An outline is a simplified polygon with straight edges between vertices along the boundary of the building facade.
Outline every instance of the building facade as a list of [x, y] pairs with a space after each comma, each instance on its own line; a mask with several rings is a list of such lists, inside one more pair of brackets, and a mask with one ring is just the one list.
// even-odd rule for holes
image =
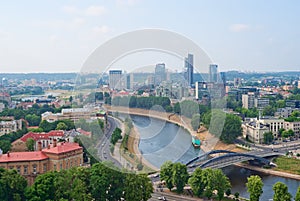
[[194, 63], [193, 54], [188, 54], [188, 57], [185, 58], [185, 62], [186, 76], [187, 81], [188, 85], [188, 86], [192, 86], [194, 84], [193, 80], [195, 79], [193, 79], [194, 73]]
[[27, 152], [14, 152], [0, 155], [0, 167], [6, 169], [16, 169], [19, 174], [23, 176], [28, 180], [29, 184], [33, 183], [35, 178], [39, 175], [45, 173], [49, 171], [60, 171], [62, 170], [80, 166], [83, 164], [83, 149], [76, 143], [61, 143], [57, 144], [54, 142], [53, 147], [49, 147], [45, 149], [41, 149], [40, 145], [39, 151]]
[[22, 129], [22, 121], [21, 119], [19, 120], [8, 120], [0, 121], [0, 136], [6, 134], [13, 132], [15, 132]]
[[110, 70], [109, 73], [109, 85], [110, 89], [122, 90], [121, 89], [123, 88], [124, 84], [122, 82], [122, 70]]

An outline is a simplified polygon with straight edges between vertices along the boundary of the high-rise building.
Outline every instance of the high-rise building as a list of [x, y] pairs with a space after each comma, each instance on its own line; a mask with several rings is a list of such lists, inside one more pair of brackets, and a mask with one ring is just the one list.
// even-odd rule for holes
[[238, 87], [241, 86], [242, 82], [241, 83], [241, 78], [234, 78], [234, 87]]
[[109, 87], [112, 89], [121, 89], [123, 88], [122, 79], [122, 70], [110, 70], [109, 73]]
[[166, 73], [165, 64], [163, 63], [158, 63], [160, 64], [156, 64], [155, 71], [154, 83], [155, 85], [159, 85], [161, 82], [166, 80]]
[[193, 54], [188, 54], [188, 57], [185, 58], [185, 62], [186, 76], [187, 82], [189, 86], [192, 86], [194, 84], [193, 79], [193, 73], [194, 75], [193, 67], [194, 63], [193, 65]]
[[298, 80], [298, 84], [297, 88], [300, 89], [300, 80]]
[[210, 64], [209, 69], [209, 82], [213, 82], [214, 83], [218, 82], [218, 65], [214, 64]]
[[248, 92], [248, 94], [242, 94], [242, 104], [244, 108], [249, 109], [254, 108], [255, 106], [255, 93], [253, 92]]

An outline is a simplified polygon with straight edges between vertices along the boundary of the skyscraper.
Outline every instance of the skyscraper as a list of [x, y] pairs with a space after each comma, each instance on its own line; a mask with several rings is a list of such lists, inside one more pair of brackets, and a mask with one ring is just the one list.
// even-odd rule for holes
[[186, 76], [187, 82], [189, 86], [192, 86], [193, 82], [193, 54], [188, 54], [188, 57], [185, 58], [185, 62]]
[[218, 66], [215, 64], [210, 64], [209, 69], [209, 82], [211, 82], [216, 83], [218, 80]]
[[155, 85], [159, 85], [162, 81], [166, 80], [166, 73], [165, 64], [163, 63], [158, 63], [160, 64], [156, 64], [155, 70], [154, 83]]
[[122, 70], [110, 70], [109, 73], [109, 85], [110, 89], [122, 89], [123, 86], [122, 81]]

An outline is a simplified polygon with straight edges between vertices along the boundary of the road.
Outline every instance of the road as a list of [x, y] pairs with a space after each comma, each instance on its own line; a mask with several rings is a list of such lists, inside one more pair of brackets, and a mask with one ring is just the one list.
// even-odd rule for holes
[[116, 129], [117, 125], [114, 119], [113, 118], [108, 116], [107, 118], [107, 122], [104, 134], [100, 139], [97, 146], [98, 151], [98, 155], [101, 161], [110, 161], [114, 163], [116, 167], [122, 168], [122, 167], [121, 163], [111, 156], [110, 149], [110, 139], [113, 132]]
[[163, 196], [167, 199], [165, 200], [172, 201], [199, 201], [204, 200], [199, 198], [194, 198], [181, 195], [177, 195], [172, 193], [156, 192], [154, 192], [153, 194], [152, 192], [152, 197], [147, 201], [155, 201], [159, 200], [159, 197], [163, 197]]

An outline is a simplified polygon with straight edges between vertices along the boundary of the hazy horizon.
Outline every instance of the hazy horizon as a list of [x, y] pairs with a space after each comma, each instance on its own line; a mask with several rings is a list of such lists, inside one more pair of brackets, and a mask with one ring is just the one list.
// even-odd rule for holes
[[[300, 67], [300, 61], [297, 56], [300, 51], [300, 42], [299, 37], [300, 29], [298, 25], [300, 1], [285, 2], [277, 0], [271, 1], [248, 0], [244, 1], [233, 0], [223, 1], [207, 1], [203, 0], [185, 1], [173, 1], [169, 0], [163, 1], [125, 0], [103, 1], [53, 1], [47, 0], [40, 2], [30, 0], [17, 2], [4, 1], [0, 8], [0, 53], [1, 57], [0, 64], [0, 72], [79, 72], [84, 63], [95, 49], [110, 39], [127, 32], [148, 28], [167, 30], [180, 34], [194, 42], [207, 53], [214, 63], [218, 64], [220, 71], [227, 71], [231, 69], [258, 71], [297, 71]], [[175, 65], [179, 69], [183, 67], [183, 62]], [[125, 62], [124, 67], [129, 68], [132, 63], [129, 62], [127, 67]], [[135, 63], [140, 66], [138, 58]], [[159, 61], [153, 60], [153, 64]], [[175, 62], [171, 63], [173, 67]]]

